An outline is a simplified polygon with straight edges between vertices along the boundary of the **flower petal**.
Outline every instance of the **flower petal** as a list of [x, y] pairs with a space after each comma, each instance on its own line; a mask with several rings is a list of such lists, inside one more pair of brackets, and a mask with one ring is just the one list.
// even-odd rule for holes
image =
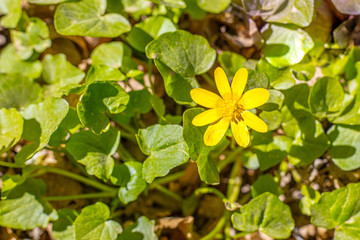
[[250, 139], [249, 132], [244, 122], [242, 121], [237, 122], [239, 123], [231, 122], [231, 127], [233, 135], [236, 141], [240, 146], [244, 148], [248, 146], [250, 142]]
[[214, 146], [219, 143], [222, 138], [226, 132], [229, 126], [231, 118], [222, 118], [221, 120], [214, 124], [211, 124], [207, 129], [205, 132], [204, 137], [204, 141], [205, 145], [210, 146]]
[[266, 103], [270, 96], [269, 91], [263, 88], [254, 88], [256, 89], [252, 89], [244, 93], [238, 103], [240, 105], [246, 110], [248, 109], [252, 109], [262, 105]]
[[194, 117], [192, 121], [192, 124], [196, 126], [203, 126], [214, 122], [220, 119], [222, 117], [218, 114], [218, 110], [215, 108], [208, 110], [201, 113]]
[[219, 67], [215, 69], [214, 76], [217, 88], [219, 92], [223, 99], [228, 100], [232, 98], [232, 94], [228, 79], [223, 69]]
[[217, 102], [222, 101], [224, 100], [218, 95], [207, 90], [200, 88], [195, 88], [197, 89], [192, 89], [190, 92], [191, 98], [198, 104], [208, 108], [215, 108]]
[[238, 102], [241, 97], [245, 87], [247, 80], [248, 76], [248, 72], [246, 68], [240, 68], [236, 73], [233, 79], [231, 86], [234, 102]]
[[241, 116], [242, 116], [246, 125], [258, 132], [266, 132], [268, 131], [268, 127], [267, 125], [264, 121], [254, 114], [248, 111], [244, 111]]

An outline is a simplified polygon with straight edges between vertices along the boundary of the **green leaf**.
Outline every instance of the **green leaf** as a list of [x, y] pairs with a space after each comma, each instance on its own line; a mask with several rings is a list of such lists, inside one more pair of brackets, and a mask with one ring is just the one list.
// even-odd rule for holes
[[106, 6], [107, 5], [106, 0], [81, 0], [83, 1], [68, 3], [61, 3], [56, 10], [54, 18], [56, 30], [61, 34], [66, 35], [73, 35], [97, 37], [108, 37], [113, 38], [131, 30], [131, 26], [128, 20], [121, 15], [114, 13], [105, 14]]
[[94, 49], [90, 57], [92, 61], [92, 65], [105, 65], [109, 67], [116, 68], [120, 68], [123, 64], [124, 58], [129, 57], [131, 57], [132, 53], [131, 49], [121, 42], [108, 42], [110, 43], [105, 43], [101, 44]]
[[267, 77], [264, 73], [259, 73], [252, 70], [249, 70], [248, 81], [247, 79], [246, 85], [244, 90], [245, 92], [252, 89], [257, 88], [267, 88], [269, 84], [269, 81]]
[[338, 227], [335, 232], [335, 240], [349, 240], [358, 239], [360, 235], [360, 227], [359, 229], [360, 223], [360, 213], [359, 213], [354, 216], [347, 222]]
[[150, 102], [155, 112], [158, 116], [164, 116], [165, 114], [166, 109], [165, 105], [163, 101], [164, 100], [160, 98], [156, 95], [151, 95], [150, 98]]
[[276, 110], [268, 112], [264, 111], [259, 114], [259, 117], [267, 124], [269, 131], [273, 131], [279, 128], [283, 120], [283, 115], [278, 111]]
[[20, 139], [22, 134], [23, 128], [23, 119], [21, 115], [16, 109], [12, 108], [13, 109], [7, 109], [3, 108], [1, 109], [0, 110], [0, 153], [4, 152], [8, 149], [16, 144]]
[[33, 61], [35, 62], [27, 61], [23, 61], [20, 57], [16, 52], [16, 50], [13, 44], [8, 44], [2, 51], [0, 55], [0, 73], [15, 74], [20, 74], [24, 76], [26, 76], [32, 79], [35, 79], [40, 77], [42, 69], [42, 65], [40, 61]]
[[161, 125], [157, 124], [144, 129], [140, 129], [136, 137], [141, 150], [145, 154], [150, 156], [145, 161], [143, 165], [143, 177], [147, 182], [151, 183], [155, 177], [164, 176], [173, 168], [187, 162], [189, 158], [189, 149], [183, 138], [183, 130], [181, 126], [175, 125]]
[[291, 26], [287, 26], [272, 24], [271, 23], [263, 33], [266, 43], [263, 49], [265, 56], [266, 60], [271, 64], [276, 67], [284, 67], [295, 64], [300, 62], [303, 58], [314, 46], [313, 40], [311, 38], [304, 30]]
[[235, 76], [236, 72], [241, 68], [245, 66], [243, 65], [246, 60], [246, 58], [236, 53], [227, 51], [225, 51], [218, 55], [218, 60], [221, 66], [224, 70], [228, 78], [231, 79]]
[[321, 194], [317, 191], [308, 186], [304, 185], [302, 185], [301, 188], [301, 192], [304, 197], [302, 198], [301, 199], [299, 205], [301, 211], [304, 215], [311, 216], [311, 206], [319, 201]]
[[18, 74], [10, 75], [0, 74], [0, 108], [15, 108], [19, 109], [27, 106], [30, 104], [38, 102], [42, 97], [42, 90], [39, 84], [36, 83], [32, 80], [27, 77]]
[[74, 226], [73, 224], [75, 220], [79, 214], [77, 210], [72, 209], [64, 208], [63, 209], [59, 209], [57, 213], [58, 213], [59, 218], [57, 221], [53, 222], [52, 232], [55, 239], [60, 240], [71, 240], [75, 239], [75, 235]]
[[148, 58], [155, 59], [168, 66], [173, 71], [184, 77], [192, 77], [207, 72], [212, 66], [216, 57], [216, 53], [214, 49], [210, 47], [209, 43], [204, 37], [192, 34], [183, 30], [176, 30], [178, 31], [165, 33], [160, 36], [148, 44], [145, 52]]
[[144, 216], [140, 216], [134, 224], [124, 230], [119, 237], [119, 240], [130, 240], [128, 239], [135, 240], [158, 240], [158, 238], [154, 231], [155, 222], [154, 220], [150, 220], [146, 217]]
[[26, 160], [30, 158], [38, 151], [45, 147], [49, 141], [52, 134], [57, 128], [61, 122], [65, 117], [69, 109], [69, 105], [64, 99], [52, 98], [48, 98], [43, 101], [37, 104], [33, 104], [24, 109], [21, 113], [24, 119], [24, 127], [22, 137], [30, 142], [30, 143], [22, 147], [19, 153], [15, 157], [15, 161], [19, 164], [23, 164]]
[[96, 81], [122, 81], [126, 79], [126, 77], [119, 69], [111, 67], [104, 65], [98, 65], [94, 66], [91, 66], [88, 72], [87, 73], [86, 79], [86, 83], [90, 83]]
[[247, 204], [240, 209], [240, 213], [235, 212], [232, 216], [231, 219], [234, 227], [240, 231], [251, 232], [260, 231], [273, 238], [277, 238], [284, 239], [290, 237], [293, 228], [295, 224], [294, 223], [289, 206], [280, 201], [277, 196], [276, 196], [271, 193], [263, 193], [255, 198]]
[[51, 136], [51, 137], [48, 144], [51, 146], [58, 146], [63, 143], [66, 142], [66, 139], [70, 131], [73, 130], [77, 129], [79, 125], [81, 125], [79, 118], [78, 118], [76, 109], [70, 107], [68, 112], [67, 114], [58, 127]]
[[110, 211], [107, 205], [101, 202], [97, 202], [82, 209], [80, 214], [74, 222], [75, 236], [75, 240], [115, 240], [120, 233], [122, 232], [122, 228], [120, 224], [112, 220], [108, 220], [110, 216]]
[[360, 14], [360, 4], [358, 1], [354, 0], [349, 0], [345, 1], [339, 0], [331, 0], [333, 4], [334, 4], [338, 11], [344, 14], [351, 15], [356, 15]]
[[160, 5], [164, 5], [172, 8], [185, 8], [186, 6], [186, 5], [183, 0], [149, 0]]
[[360, 210], [360, 202], [358, 201], [358, 197], [360, 193], [360, 183], [351, 183], [344, 187], [336, 190], [332, 192], [327, 192], [323, 193], [319, 201], [311, 207], [311, 211], [312, 215], [311, 222], [317, 226], [325, 228], [330, 229], [340, 226], [345, 223], [351, 223], [351, 218], [358, 214]]
[[360, 126], [352, 126], [334, 125], [329, 129], [328, 134], [329, 138], [332, 144], [329, 149], [329, 152], [332, 157], [332, 159], [336, 165], [345, 171], [349, 171], [354, 170], [360, 167]]
[[[210, 152], [218, 150], [218, 146], [214, 146], [212, 147], [206, 146], [203, 140], [203, 137], [206, 130], [207, 126], [197, 127], [192, 124], [192, 119], [197, 115], [203, 112], [204, 110], [200, 108], [193, 108], [185, 111], [183, 117], [183, 137], [189, 148], [190, 157], [197, 162], [198, 169], [200, 177], [202, 181], [208, 184], [218, 184], [220, 180], [219, 173], [214, 160], [209, 156]], [[219, 146], [229, 144], [225, 137], [219, 144]]]
[[51, 46], [51, 41], [49, 38], [49, 29], [45, 22], [40, 19], [41, 18], [32, 17], [26, 27], [26, 32], [22, 32], [14, 30], [10, 31], [11, 35], [12, 41], [16, 49], [17, 54], [24, 60], [29, 58], [35, 53], [41, 53], [46, 49]]
[[258, 61], [258, 62], [256, 66], [256, 71], [266, 74], [269, 80], [270, 86], [278, 90], [282, 90], [287, 89], [295, 85], [295, 79], [294, 79], [291, 71], [290, 68], [285, 68], [279, 69], [275, 67], [274, 67], [270, 64], [264, 59], [263, 58]]
[[129, 95], [122, 89], [120, 85], [115, 82], [109, 82], [97, 81], [93, 82], [86, 87], [85, 93], [81, 96], [80, 100], [77, 105], [77, 109], [79, 117], [82, 123], [92, 131], [97, 134], [101, 134], [102, 132], [106, 132], [110, 126], [110, 122], [107, 114], [116, 114], [124, 111], [129, 100]]
[[0, 201], [0, 226], [14, 228], [14, 229], [29, 230], [39, 227], [45, 228], [49, 222], [58, 218], [56, 211], [52, 208], [50, 204], [42, 199], [42, 197], [46, 191], [46, 183], [41, 179], [35, 179], [29, 178], [24, 182], [20, 183], [12, 189], [5, 200]]
[[29, 2], [33, 4], [46, 5], [53, 5], [68, 1], [70, 0], [28, 0]]
[[312, 89], [310, 93], [309, 99], [309, 103], [310, 109], [314, 114], [320, 117], [324, 117], [328, 114], [341, 110], [344, 98], [344, 92], [340, 83], [337, 79], [329, 77], [324, 77], [317, 80]]
[[[136, 200], [140, 194], [144, 191], [147, 185], [146, 181], [143, 179], [142, 174], [142, 170], [143, 166], [140, 162], [131, 161], [127, 162], [126, 162], [117, 169], [119, 169], [116, 173], [117, 176], [129, 176], [129, 177], [125, 182], [121, 183], [121, 187], [119, 189], [118, 196], [121, 202], [125, 204], [127, 204], [131, 202]], [[111, 175], [114, 175], [114, 171], [113, 174]]]
[[186, 13], [190, 15], [192, 19], [202, 19], [206, 14], [206, 12], [204, 11], [198, 6], [196, 1], [192, 0], [184, 0], [184, 1], [186, 4], [185, 13]]
[[140, 113], [143, 114], [147, 113], [151, 110], [152, 106], [150, 100], [151, 96], [150, 92], [146, 89], [141, 89], [143, 90], [131, 91], [129, 92], [129, 96], [130, 98], [126, 108], [124, 112], [120, 113], [128, 117], [134, 117], [136, 113]]
[[259, 135], [264, 135], [261, 137], [266, 137], [266, 134], [257, 133], [253, 132], [254, 140], [253, 139], [254, 150], [257, 156], [259, 162], [260, 168], [263, 171], [268, 169], [273, 166], [277, 165], [279, 163], [284, 160], [288, 153], [291, 145], [292, 139], [286, 136], [280, 136], [280, 135], [272, 137], [272, 133], [270, 131], [267, 135], [270, 137], [264, 141], [257, 143], [257, 138], [259, 138]]
[[160, 61], [155, 60], [155, 64], [163, 78], [164, 82], [165, 88], [167, 95], [174, 99], [178, 104], [188, 104], [192, 106], [195, 105], [190, 95], [191, 89], [200, 87], [195, 77], [184, 77], [174, 72], [167, 66]]
[[264, 17], [264, 20], [268, 22], [288, 23], [292, 23], [302, 27], [304, 27], [308, 26], [311, 22], [313, 18], [314, 10], [314, 0], [305, 0], [301, 1], [293, 0], [288, 0], [290, 1], [286, 1], [286, 3], [281, 5], [275, 13], [268, 16], [269, 17]]
[[21, 0], [3, 0], [0, 4], [0, 14], [2, 15], [6, 15], [1, 18], [0, 25], [5, 28], [15, 28], [17, 25], [21, 17], [22, 11], [21, 4]]
[[267, 192], [274, 194], [274, 195], [279, 196], [282, 192], [282, 191], [279, 185], [275, 180], [273, 176], [269, 174], [265, 174], [265, 175], [258, 176], [260, 177], [252, 184], [251, 189], [251, 193], [253, 198], [257, 197], [257, 196]]
[[259, 107], [258, 108], [265, 111], [270, 111], [277, 110], [281, 108], [284, 100], [284, 94], [277, 90], [271, 89], [269, 90], [270, 96], [267, 102], [263, 105]]
[[81, 82], [85, 75], [83, 72], [66, 60], [66, 56], [64, 54], [52, 55], [48, 54], [44, 57], [43, 66], [44, 69], [42, 75], [44, 81], [51, 85], [46, 85], [44, 90], [46, 96], [53, 96], [60, 97], [64, 94], [67, 94], [69, 90], [77, 86]]
[[127, 41], [132, 47], [141, 52], [145, 52], [146, 45], [154, 39], [166, 32], [172, 32], [176, 31], [176, 27], [173, 22], [169, 19], [163, 16], [159, 15], [160, 16], [156, 16], [147, 18], [139, 23], [135, 24], [133, 28], [129, 34], [126, 38]]
[[114, 167], [114, 159], [110, 156], [115, 153], [118, 147], [120, 140], [120, 131], [115, 130], [110, 127], [110, 130], [100, 135], [96, 135], [90, 131], [81, 131], [72, 135], [71, 136], [66, 144], [66, 149], [72, 156], [75, 160], [81, 163], [86, 166], [86, 169], [89, 174], [94, 175], [101, 179], [106, 180], [110, 177]]
[[216, 14], [221, 12], [223, 11], [230, 5], [231, 1], [232, 0], [197, 0], [197, 3], [199, 7], [205, 11]]

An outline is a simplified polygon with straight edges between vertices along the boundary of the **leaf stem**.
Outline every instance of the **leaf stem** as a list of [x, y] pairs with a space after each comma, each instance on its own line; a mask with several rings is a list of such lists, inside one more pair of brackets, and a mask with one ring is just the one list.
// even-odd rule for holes
[[178, 179], [182, 177], [184, 173], [184, 171], [181, 171], [174, 173], [170, 175], [164, 176], [166, 177], [159, 178], [154, 180], [154, 183], [159, 184], [164, 184]]
[[83, 199], [98, 198], [102, 198], [111, 197], [111, 198], [116, 196], [116, 193], [112, 192], [100, 192], [98, 193], [92, 193], [73, 195], [55, 196], [46, 196], [42, 199], [49, 201], [60, 201], [78, 199]]
[[154, 85], [152, 81], [152, 61], [154, 60], [150, 59], [148, 61], [148, 76], [150, 84], [151, 90], [153, 95], [155, 94], [155, 90]]
[[195, 193], [194, 191], [195, 196], [199, 196], [199, 195], [211, 193], [216, 195], [217, 196], [218, 196], [225, 204], [228, 200], [224, 194], [222, 192], [215, 188], [207, 187], [201, 187], [203, 188], [199, 188], [195, 190]]
[[202, 74], [201, 75], [208, 84], [215, 88], [216, 88], [216, 86], [214, 80], [206, 73]]
[[153, 182], [149, 187], [149, 189], [156, 189], [161, 192], [170, 197], [178, 201], [178, 202], [182, 202], [183, 200], [181, 196], [173, 192], [168, 189], [157, 183]]
[[236, 156], [237, 156], [237, 154], [241, 153], [243, 149], [242, 147], [238, 147], [236, 148], [232, 151], [231, 152], [226, 158], [225, 160], [219, 162], [218, 166], [217, 166], [220, 173], [228, 164], [229, 164], [233, 162], [234, 161]]
[[[90, 179], [74, 173], [68, 171], [63, 169], [47, 166], [43, 166], [33, 165], [35, 168], [40, 169], [46, 172], [49, 172], [57, 174], [71, 178], [76, 180], [93, 187], [100, 190], [117, 194], [118, 189], [116, 188], [111, 187], [101, 183], [95, 180]], [[14, 163], [10, 163], [2, 161], [0, 161], [0, 166], [2, 166], [12, 168], [22, 168], [25, 166], [21, 166]]]
[[129, 153], [127, 149], [126, 149], [120, 142], [119, 147], [120, 154], [124, 156], [123, 160], [124, 159], [126, 161], [138, 161], [130, 154], [132, 153]]

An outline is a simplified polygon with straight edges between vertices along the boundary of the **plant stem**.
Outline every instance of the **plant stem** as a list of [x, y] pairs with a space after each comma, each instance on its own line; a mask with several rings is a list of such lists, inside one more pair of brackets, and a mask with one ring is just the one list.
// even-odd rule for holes
[[39, 168], [43, 169], [48, 172], [54, 173], [71, 178], [84, 183], [88, 185], [103, 191], [108, 192], [117, 193], [118, 189], [116, 188], [111, 187], [96, 181], [79, 175], [65, 170], [63, 169], [47, 166], [39, 166]]
[[113, 192], [101, 192], [97, 193], [92, 193], [73, 195], [55, 196], [46, 196], [42, 199], [49, 201], [60, 201], [78, 199], [82, 199], [99, 198], [114, 197], [117, 195]]
[[217, 223], [217, 225], [213, 228], [211, 232], [210, 232], [206, 235], [199, 240], [213, 240], [218, 233], [219, 232], [222, 230], [228, 220], [228, 219], [230, 216], [230, 212], [226, 210], [225, 209], [225, 213], [222, 216]]
[[[67, 171], [63, 169], [47, 166], [43, 166], [33, 165], [35, 168], [40, 169], [46, 172], [49, 172], [57, 174], [71, 178], [98, 189], [106, 192], [117, 193], [118, 189], [116, 188], [111, 187], [96, 181], [71, 172]], [[11, 168], [22, 168], [25, 166], [20, 166], [14, 163], [10, 163], [2, 161], [0, 161], [0, 166], [3, 166]]]
[[164, 184], [178, 179], [182, 177], [184, 173], [184, 171], [181, 171], [177, 172], [173, 174], [167, 176], [154, 180], [154, 183], [159, 184]]
[[220, 198], [225, 204], [228, 200], [224, 194], [217, 189], [216, 188], [206, 187], [202, 187], [204, 188], [199, 188], [195, 190], [194, 194], [196, 195], [194, 196], [198, 196], [202, 194], [206, 194], [210, 193], [214, 194]]
[[120, 142], [119, 147], [120, 154], [121, 154], [126, 158], [123, 160], [128, 161], [136, 161], [136, 160], [128, 151]]
[[135, 133], [129, 133], [125, 131], [121, 131], [121, 137], [122, 137], [134, 143], [137, 143], [136, 136], [135, 138]]
[[161, 192], [170, 197], [178, 201], [178, 202], [182, 202], [183, 201], [182, 197], [175, 193], [169, 190], [161, 185], [157, 183], [153, 182], [149, 187], [149, 189], [156, 189]]
[[208, 84], [215, 88], [216, 88], [216, 86], [214, 80], [206, 73], [200, 75], [205, 79]]
[[236, 148], [232, 151], [231, 152], [226, 158], [225, 160], [219, 162], [218, 167], [219, 172], [221, 172], [226, 166], [234, 161], [236, 156], [237, 156], [237, 154], [241, 153], [243, 149], [242, 147], [238, 147]]

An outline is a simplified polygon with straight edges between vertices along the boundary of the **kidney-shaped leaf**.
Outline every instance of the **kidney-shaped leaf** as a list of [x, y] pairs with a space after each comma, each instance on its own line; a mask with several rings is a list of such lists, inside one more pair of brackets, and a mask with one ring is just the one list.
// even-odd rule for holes
[[77, 106], [78, 115], [82, 123], [96, 134], [100, 134], [108, 130], [110, 126], [110, 122], [107, 114], [116, 114], [124, 111], [129, 100], [129, 95], [124, 91], [120, 85], [115, 82], [111, 82], [95, 81], [88, 85]]
[[148, 58], [157, 59], [166, 65], [175, 72], [185, 77], [190, 77], [207, 72], [212, 66], [216, 57], [216, 51], [212, 48], [204, 37], [192, 34], [186, 31], [180, 30], [176, 30], [178, 31], [165, 33], [160, 36], [156, 39], [149, 43], [146, 49], [146, 54]]
[[273, 238], [277, 238], [284, 239], [290, 237], [293, 227], [294, 229], [294, 223], [289, 206], [280, 201], [277, 196], [276, 196], [271, 193], [267, 192], [260, 195], [255, 198], [247, 204], [240, 209], [240, 213], [233, 213], [232, 218], [233, 226], [237, 229], [241, 231], [250, 232], [260, 231]]
[[358, 201], [358, 197], [360, 194], [360, 183], [355, 184], [351, 183], [344, 187], [339, 189], [332, 192], [323, 193], [320, 199], [316, 204], [312, 205], [311, 210], [312, 215], [311, 222], [317, 226], [325, 228], [330, 229], [340, 226], [345, 223], [358, 213], [360, 212], [360, 202]]
[[30, 105], [25, 109], [21, 113], [25, 121], [24, 124], [24, 128], [22, 136], [25, 139], [32, 142], [21, 148], [20, 152], [16, 155], [15, 159], [17, 163], [22, 164], [28, 159], [33, 156], [36, 152], [45, 147], [49, 141], [52, 134], [57, 128], [61, 122], [66, 116], [69, 109], [69, 106], [65, 99], [51, 98], [47, 98], [42, 102], [35, 104]]
[[183, 130], [181, 126], [175, 125], [161, 125], [157, 124], [144, 129], [140, 129], [137, 135], [138, 143], [142, 152], [150, 156], [145, 161], [143, 165], [143, 177], [147, 182], [151, 183], [155, 177], [164, 176], [173, 168], [187, 162], [189, 158], [189, 150], [187, 145], [183, 138]]
[[55, 28], [60, 34], [67, 35], [73, 35], [97, 37], [116, 37], [131, 30], [131, 26], [128, 20], [120, 14], [112, 13], [104, 14], [106, 9], [107, 1], [105, 0], [83, 0], [79, 2], [65, 3], [60, 4], [55, 13], [54, 20], [55, 18]]
[[112, 220], [107, 220], [110, 216], [110, 210], [106, 204], [99, 202], [94, 204], [83, 208], [80, 214], [74, 222], [75, 230], [75, 240], [115, 240], [120, 233], [122, 232], [122, 228], [120, 224]]
[[339, 11], [344, 14], [352, 15], [356, 15], [360, 14], [360, 5], [359, 1], [355, 0], [331, 0], [332, 2]]
[[100, 135], [96, 135], [90, 131], [81, 131], [72, 135], [69, 139], [66, 145], [66, 149], [73, 157], [77, 161], [78, 161], [86, 166], [86, 169], [89, 174], [94, 175], [102, 179], [107, 180], [110, 176], [113, 170], [114, 164], [114, 159], [110, 156], [116, 152], [120, 139], [120, 131], [117, 131], [111, 128], [110, 130]]
[[219, 13], [223, 11], [230, 5], [231, 1], [232, 0], [197, 0], [197, 3], [198, 5], [201, 9], [211, 13], [215, 13], [215, 14]]
[[272, 24], [271, 23], [263, 33], [266, 43], [263, 49], [266, 59], [270, 63], [276, 67], [284, 67], [298, 63], [302, 60], [306, 53], [307, 53], [314, 47], [314, 43], [310, 36], [304, 30], [295, 27]]

